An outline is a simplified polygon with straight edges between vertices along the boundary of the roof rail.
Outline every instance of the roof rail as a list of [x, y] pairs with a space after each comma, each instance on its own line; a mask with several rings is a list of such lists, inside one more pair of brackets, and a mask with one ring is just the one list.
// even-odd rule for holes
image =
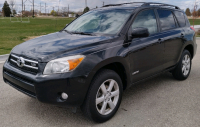
[[177, 6], [168, 4], [161, 3], [147, 2], [142, 5], [143, 6], [165, 6], [174, 7], [176, 9], [181, 9]]
[[127, 4], [140, 4], [141, 3], [142, 5], [146, 3], [146, 2], [129, 2], [131, 3], [126, 3], [116, 4], [112, 4], [104, 5], [103, 7], [115, 6], [119, 6]]
[[181, 9], [177, 6], [168, 4], [161, 3], [151, 2], [131, 2], [129, 3], [114, 4], [109, 4], [102, 7], [116, 6], [119, 6], [127, 4], [143, 4], [140, 6], [163, 6], [174, 7], [176, 9]]

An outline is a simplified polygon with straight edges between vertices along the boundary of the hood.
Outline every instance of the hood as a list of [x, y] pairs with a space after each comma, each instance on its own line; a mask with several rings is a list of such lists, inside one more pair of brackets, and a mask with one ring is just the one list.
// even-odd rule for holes
[[23, 43], [15, 47], [12, 51], [12, 53], [22, 56], [34, 59], [40, 61], [48, 57], [53, 57], [56, 55], [58, 55], [74, 50], [84, 47], [90, 46], [94, 46], [94, 42], [95, 43], [101, 42], [105, 40], [111, 39], [111, 37], [105, 36], [94, 36], [82, 35], [74, 34], [72, 35], [65, 32], [59, 32], [51, 34], [50, 34], [33, 39]]

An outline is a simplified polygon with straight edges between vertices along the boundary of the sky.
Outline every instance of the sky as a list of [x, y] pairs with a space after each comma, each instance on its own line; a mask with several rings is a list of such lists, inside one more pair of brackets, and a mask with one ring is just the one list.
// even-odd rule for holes
[[[41, 11], [44, 12], [45, 12], [45, 2], [47, 7], [46, 8], [47, 12], [53, 10], [53, 6], [57, 11], [59, 5], [59, 8], [66, 7], [69, 5], [70, 11], [83, 11], [83, 10], [85, 6], [85, 0], [35, 0], [35, 8], [39, 10], [40, 10], [40, 2], [41, 4]], [[181, 7], [179, 8], [186, 10], [184, 9], [188, 8], [188, 7], [192, 9], [192, 6], [194, 6], [194, 2], [195, 0], [159, 0], [150, 0], [152, 1], [146, 0], [87, 0], [87, 6], [90, 8], [95, 8], [96, 6], [100, 7], [103, 5], [103, 1], [105, 5], [108, 4], [113, 4], [129, 2], [160, 2], [175, 5]], [[15, 8], [17, 11], [21, 11], [21, 6], [22, 0], [14, 0], [16, 4]], [[26, 5], [26, 10], [30, 10], [32, 6], [31, 2], [28, 2], [33, 0], [27, 0], [28, 1], [24, 4]], [[2, 8], [2, 6], [5, 0], [0, 0], [0, 8]], [[12, 0], [7, 0], [9, 4], [9, 2]]]

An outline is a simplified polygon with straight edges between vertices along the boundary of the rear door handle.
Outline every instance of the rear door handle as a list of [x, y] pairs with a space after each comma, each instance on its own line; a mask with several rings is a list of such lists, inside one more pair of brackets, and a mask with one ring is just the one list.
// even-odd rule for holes
[[181, 32], [181, 37], [184, 38], [186, 36], [182, 33]]

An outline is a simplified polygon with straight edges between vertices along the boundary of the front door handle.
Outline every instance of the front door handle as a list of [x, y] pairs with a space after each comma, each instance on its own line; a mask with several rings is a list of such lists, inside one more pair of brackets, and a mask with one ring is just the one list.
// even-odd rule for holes
[[158, 41], [159, 44], [161, 44], [163, 40], [162, 38], [159, 38]]

